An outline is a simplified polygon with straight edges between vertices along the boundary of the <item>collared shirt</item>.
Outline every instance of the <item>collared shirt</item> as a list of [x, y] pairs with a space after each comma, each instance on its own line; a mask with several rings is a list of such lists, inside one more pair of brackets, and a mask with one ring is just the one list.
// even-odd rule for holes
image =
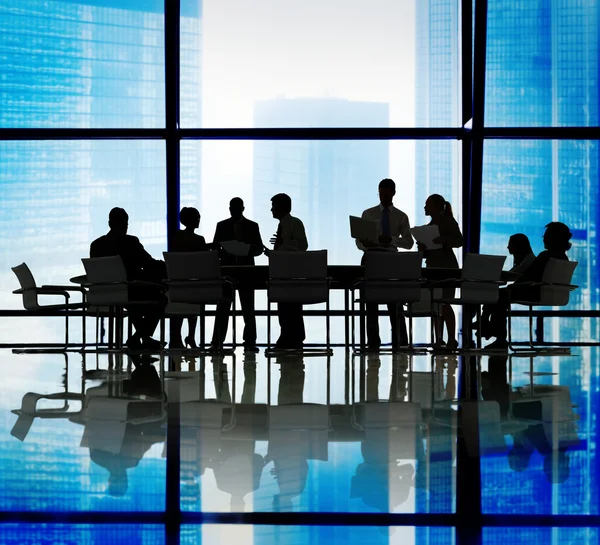
[[242, 234], [244, 229], [244, 225], [243, 225], [245, 217], [244, 219], [243, 215], [238, 221], [234, 221], [233, 226], [236, 240], [241, 241], [242, 239]]
[[[410, 223], [407, 215], [403, 212], [392, 205], [389, 206], [390, 234], [392, 239], [389, 246], [380, 245], [375, 247], [376, 249], [390, 251], [396, 251], [400, 248], [409, 250], [414, 246], [414, 241], [410, 231]], [[379, 205], [368, 209], [363, 212], [361, 217], [364, 219], [377, 222], [379, 225], [379, 235], [382, 235], [382, 224], [381, 226], [383, 206]], [[359, 249], [363, 251], [368, 250], [356, 239], [356, 244]]]
[[288, 214], [280, 220], [277, 232], [277, 241], [275, 250], [282, 251], [307, 251], [308, 245], [304, 226], [301, 220]]

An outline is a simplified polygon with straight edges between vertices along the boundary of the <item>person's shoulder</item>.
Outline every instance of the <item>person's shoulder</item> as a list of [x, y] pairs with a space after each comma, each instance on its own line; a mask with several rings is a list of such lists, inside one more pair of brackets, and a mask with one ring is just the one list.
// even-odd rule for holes
[[370, 215], [374, 213], [379, 213], [380, 209], [379, 205], [377, 205], [372, 207], [371, 207], [364, 210], [362, 214], [363, 216], [366, 215]]
[[218, 229], [227, 225], [228, 223], [232, 221], [232, 218], [227, 218], [217, 222], [216, 227]]
[[141, 244], [139, 238], [135, 236], [131, 235], [125, 235], [125, 241], [130, 244]]
[[258, 228], [259, 226], [260, 225], [256, 222], [247, 218], [244, 218], [244, 222], [247, 222], [247, 225], [252, 228]]

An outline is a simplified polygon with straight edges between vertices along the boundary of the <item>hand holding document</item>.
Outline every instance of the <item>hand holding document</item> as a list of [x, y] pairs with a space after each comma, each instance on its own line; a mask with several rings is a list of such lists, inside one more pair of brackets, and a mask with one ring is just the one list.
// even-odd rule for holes
[[374, 243], [378, 243], [379, 233], [379, 223], [353, 216], [349, 216], [351, 233], [352, 238], [362, 241], [368, 241]]
[[437, 225], [426, 225], [414, 227], [410, 229], [412, 235], [417, 241], [425, 246], [428, 250], [441, 249], [443, 244], [437, 244], [433, 243], [433, 240], [440, 236], [439, 229]]
[[235, 240], [231, 241], [224, 241], [220, 243], [221, 247], [228, 253], [234, 256], [249, 256], [250, 244], [245, 243]]

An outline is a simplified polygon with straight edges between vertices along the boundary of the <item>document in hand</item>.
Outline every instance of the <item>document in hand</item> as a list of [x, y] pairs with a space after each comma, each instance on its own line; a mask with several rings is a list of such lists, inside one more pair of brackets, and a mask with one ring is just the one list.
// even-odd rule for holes
[[228, 253], [235, 256], [248, 256], [250, 248], [250, 244], [245, 243], [235, 240], [230, 241], [224, 241], [220, 243], [221, 247]]
[[442, 244], [435, 244], [431, 241], [439, 236], [439, 229], [437, 225], [426, 225], [422, 226], [418, 226], [410, 229], [411, 233], [416, 240], [421, 243], [425, 245], [427, 249], [433, 250], [442, 248]]
[[379, 223], [353, 216], [349, 216], [351, 233], [352, 238], [359, 240], [364, 240], [376, 243], [378, 242], [379, 228]]

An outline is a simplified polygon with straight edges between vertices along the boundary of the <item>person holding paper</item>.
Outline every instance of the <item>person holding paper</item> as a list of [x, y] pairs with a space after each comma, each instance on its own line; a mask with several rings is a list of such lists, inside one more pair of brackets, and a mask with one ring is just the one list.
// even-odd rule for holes
[[[419, 251], [423, 251], [427, 267], [448, 268], [459, 268], [457, 259], [452, 248], [460, 248], [464, 242], [458, 224], [454, 218], [451, 205], [444, 197], [438, 194], [433, 194], [427, 198], [424, 208], [425, 214], [431, 218], [429, 225], [436, 225], [440, 235], [432, 239], [432, 246], [441, 246], [433, 249], [420, 242], [418, 244]], [[440, 308], [441, 316], [441, 323], [436, 323], [435, 329], [438, 334], [438, 344], [441, 344], [441, 338], [443, 334], [443, 325], [446, 324], [448, 334], [447, 349], [454, 350], [459, 346], [456, 337], [456, 318], [451, 305], [442, 304]], [[443, 288], [442, 298], [451, 300], [455, 295], [455, 287]]]
[[[199, 211], [193, 207], [183, 207], [180, 212], [180, 222], [186, 229], [177, 231], [174, 235], [170, 249], [173, 252], [188, 252], [207, 251], [211, 248], [207, 244], [204, 237], [193, 232], [199, 227], [201, 217]], [[181, 337], [181, 331], [183, 324], [183, 317], [174, 316], [170, 318], [170, 337], [169, 348], [184, 348], [184, 343]], [[195, 340], [195, 333], [197, 321], [197, 317], [188, 317], [188, 335], [185, 339], [185, 345], [191, 348], [197, 348]]]
[[[280, 193], [271, 198], [272, 206], [271, 211], [274, 218], [280, 220], [276, 234], [269, 240], [273, 245], [273, 250], [265, 249], [267, 256], [272, 251], [305, 251], [309, 248], [303, 223], [299, 218], [291, 217], [292, 201], [288, 194]], [[289, 349], [301, 349], [305, 338], [305, 330], [301, 303], [278, 303], [278, 309], [280, 329], [280, 336], [276, 343], [274, 348]]]
[[[213, 241], [214, 246], [221, 246], [220, 255], [222, 265], [236, 265], [251, 266], [255, 264], [254, 257], [263, 254], [263, 245], [258, 224], [246, 218], [243, 213], [245, 209], [243, 201], [240, 197], [234, 197], [230, 202], [229, 208], [230, 218], [220, 221], [217, 225]], [[251, 352], [257, 352], [256, 341], [255, 297], [254, 290], [241, 284], [238, 289], [244, 324], [243, 341], [245, 350]], [[218, 304], [211, 347], [215, 349], [221, 349], [227, 333], [231, 303], [229, 301]], [[247, 250], [247, 255], [234, 255], [228, 252], [227, 248], [232, 249], [237, 248], [240, 254]], [[240, 244], [226, 244], [236, 241]]]
[[[414, 246], [414, 241], [410, 231], [410, 223], [407, 215], [392, 204], [396, 191], [395, 182], [387, 177], [379, 183], [379, 192], [380, 204], [366, 210], [362, 213], [362, 219], [379, 223], [379, 237], [377, 242], [366, 240], [356, 240], [357, 247], [364, 252], [369, 251], [391, 251], [396, 252], [400, 248], [409, 250]], [[388, 304], [392, 333], [392, 347], [408, 345], [407, 330], [401, 306], [394, 304]], [[367, 304], [366, 308], [367, 318], [367, 344], [370, 349], [378, 349], [381, 343], [379, 332], [378, 311], [378, 304]]]

